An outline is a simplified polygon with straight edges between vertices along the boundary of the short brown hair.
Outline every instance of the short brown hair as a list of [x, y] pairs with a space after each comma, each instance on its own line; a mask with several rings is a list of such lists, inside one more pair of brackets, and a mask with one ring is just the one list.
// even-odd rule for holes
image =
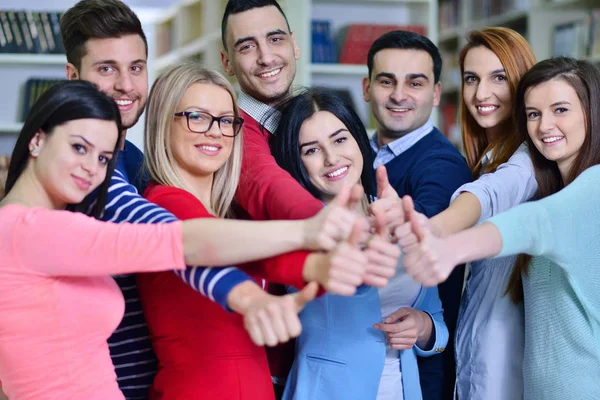
[[146, 56], [148, 52], [148, 44], [139, 19], [135, 13], [125, 4], [119, 0], [82, 0], [65, 12], [61, 19], [61, 34], [68, 62], [74, 65], [79, 70], [81, 66], [81, 60], [86, 54], [85, 43], [91, 39], [118, 38], [128, 35], [139, 35], [145, 44]]

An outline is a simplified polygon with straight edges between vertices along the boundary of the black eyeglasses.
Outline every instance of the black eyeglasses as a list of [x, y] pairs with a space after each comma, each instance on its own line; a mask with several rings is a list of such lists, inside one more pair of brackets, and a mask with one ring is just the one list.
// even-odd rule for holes
[[223, 136], [230, 137], [234, 137], [239, 134], [240, 131], [243, 124], [243, 118], [232, 116], [226, 116], [216, 117], [208, 113], [196, 111], [183, 111], [173, 114], [176, 116], [185, 116], [187, 120], [187, 125], [189, 130], [196, 133], [205, 133], [209, 131], [215, 121], [216, 121]]

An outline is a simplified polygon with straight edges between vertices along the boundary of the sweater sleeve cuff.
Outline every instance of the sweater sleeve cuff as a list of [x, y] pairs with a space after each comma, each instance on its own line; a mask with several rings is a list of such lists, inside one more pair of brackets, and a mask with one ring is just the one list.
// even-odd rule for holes
[[[218, 304], [222, 306], [227, 312], [234, 312], [227, 306], [227, 298], [232, 289], [239, 284], [250, 280], [254, 281], [251, 277], [244, 272], [236, 268], [233, 268], [221, 279], [212, 287], [211, 292], [209, 292], [209, 297]], [[210, 295], [212, 291], [212, 298]]]
[[413, 346], [418, 357], [429, 357], [440, 353], [444, 351], [447, 343], [447, 338], [444, 339], [442, 336], [437, 334], [439, 332], [441, 333], [445, 331], [438, 326], [439, 322], [437, 322], [433, 316], [427, 311], [423, 311], [429, 316], [432, 322], [432, 329], [431, 336], [436, 339], [428, 342], [433, 344], [427, 349], [422, 349], [416, 344]]

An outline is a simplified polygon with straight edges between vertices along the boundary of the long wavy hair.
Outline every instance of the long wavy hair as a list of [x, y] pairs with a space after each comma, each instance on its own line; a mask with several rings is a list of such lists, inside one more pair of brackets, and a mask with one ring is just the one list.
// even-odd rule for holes
[[[513, 154], [521, 144], [520, 139], [516, 133], [515, 122], [511, 117], [501, 123], [502, 127], [498, 131], [502, 133], [490, 143], [487, 138], [485, 131], [475, 120], [468, 109], [462, 96], [460, 107], [461, 131], [468, 164], [475, 178], [482, 174], [495, 171], [498, 166], [506, 162]], [[508, 81], [511, 99], [515, 97], [518, 83], [521, 78], [536, 62], [535, 55], [526, 40], [518, 33], [508, 28], [500, 27], [490, 27], [479, 30], [470, 31], [467, 37], [467, 43], [462, 49], [459, 56], [459, 63], [462, 77], [464, 72], [464, 66], [466, 55], [471, 49], [482, 46], [490, 50], [497, 56], [504, 68]], [[494, 156], [484, 167], [482, 163], [484, 157], [490, 150]], [[462, 78], [461, 93], [464, 93], [464, 80]]]
[[[189, 62], [171, 68], [157, 78], [150, 91], [144, 136], [145, 140], [145, 162], [151, 178], [162, 185], [177, 187], [193, 193], [192, 188], [181, 175], [171, 148], [171, 130], [177, 106], [188, 88], [196, 83], [212, 84], [220, 87], [227, 91], [231, 96], [234, 108], [234, 115], [239, 117], [239, 110], [235, 93], [231, 85], [225, 77], [217, 71], [206, 69], [194, 62]], [[217, 217], [229, 217], [233, 216], [231, 208], [240, 177], [242, 153], [242, 131], [234, 139], [231, 155], [226, 162], [214, 175], [210, 204], [205, 206]]]
[[[33, 106], [24, 123], [11, 156], [4, 193], [8, 194], [29, 163], [30, 155], [29, 145], [36, 133], [41, 132], [51, 136], [55, 128], [70, 121], [81, 119], [96, 119], [114, 122], [120, 133], [122, 129], [120, 113], [116, 104], [110, 97], [99, 91], [95, 85], [86, 81], [76, 80], [56, 83], [40, 96]], [[68, 205], [67, 210], [81, 212], [95, 218], [101, 218], [106, 202], [111, 178], [117, 162], [120, 140], [117, 140], [113, 152], [113, 156], [107, 167], [105, 179], [96, 190], [84, 198], [81, 203]]]
[[[549, 196], [557, 192], [570, 183], [586, 169], [600, 163], [600, 68], [590, 62], [563, 57], [558, 57], [540, 62], [524, 75], [518, 87], [514, 108], [514, 113], [517, 124], [517, 132], [520, 140], [527, 141], [539, 188], [538, 192], [540, 199]], [[577, 94], [583, 110], [585, 121], [585, 139], [564, 182], [556, 162], [548, 160], [537, 150], [530, 137], [527, 130], [527, 119], [525, 107], [525, 97], [531, 89], [549, 80], [562, 80], [572, 87]], [[522, 275], [528, 276], [528, 269], [532, 256], [523, 254], [518, 257], [508, 283], [507, 292], [515, 303], [523, 301]]]
[[328, 111], [338, 118], [347, 128], [357, 143], [363, 158], [363, 168], [360, 179], [365, 191], [366, 197], [362, 204], [365, 209], [368, 202], [372, 201], [375, 195], [375, 187], [373, 171], [373, 152], [364, 125], [350, 104], [341, 96], [332, 90], [319, 87], [314, 87], [305, 90], [296, 96], [289, 99], [278, 107], [279, 114], [270, 117], [280, 117], [278, 127], [270, 141], [271, 152], [279, 166], [285, 170], [316, 198], [323, 201], [323, 194], [311, 181], [302, 161], [299, 145], [300, 130], [303, 123], [319, 111]]

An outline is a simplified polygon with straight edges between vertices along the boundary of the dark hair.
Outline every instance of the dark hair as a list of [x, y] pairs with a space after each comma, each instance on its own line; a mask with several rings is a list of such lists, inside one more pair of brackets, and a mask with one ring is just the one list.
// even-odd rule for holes
[[229, 16], [235, 14], [245, 12], [257, 8], [272, 6], [276, 7], [284, 18], [286, 22], [288, 30], [291, 32], [290, 26], [287, 18], [277, 1], [273, 0], [229, 0], [226, 6], [221, 25], [221, 30], [222, 42], [224, 50], [227, 51], [226, 36], [226, 32]]
[[[36, 134], [41, 131], [50, 136], [56, 127], [73, 120], [84, 119], [97, 119], [116, 122], [117, 132], [122, 132], [120, 113], [116, 104], [111, 98], [97, 89], [95, 85], [86, 81], [76, 80], [57, 83], [44, 92], [33, 106], [18, 137], [11, 158], [7, 179], [5, 193], [8, 194], [26, 167], [28, 162], [30, 153], [29, 144]], [[119, 141], [118, 139], [113, 152], [113, 156], [107, 167], [106, 178], [95, 192], [87, 196], [81, 203], [67, 206], [67, 210], [81, 212], [99, 219], [104, 211], [109, 184], [117, 161], [117, 156], [119, 149]]]
[[[600, 68], [590, 62], [564, 57], [558, 57], [542, 61], [533, 67], [522, 78], [518, 86], [514, 109], [518, 132], [522, 140], [527, 141], [538, 184], [538, 197], [543, 198], [554, 194], [570, 183], [586, 169], [600, 163]], [[585, 139], [564, 183], [556, 162], [546, 159], [536, 148], [527, 132], [527, 119], [525, 107], [525, 96], [530, 89], [550, 80], [562, 80], [571, 86], [577, 94], [583, 110], [585, 121]], [[531, 260], [531, 255], [519, 255], [512, 272], [507, 290], [514, 302], [522, 302], [522, 274], [527, 276], [529, 264]]]
[[132, 10], [120, 0], [81, 0], [62, 15], [60, 26], [61, 34], [68, 62], [74, 65], [79, 70], [81, 66], [81, 60], [86, 54], [85, 44], [88, 40], [93, 39], [119, 38], [128, 35], [139, 35], [145, 44], [146, 56], [148, 52], [148, 44], [140, 20]]
[[371, 77], [375, 54], [381, 50], [390, 49], [418, 50], [427, 52], [431, 57], [433, 62], [434, 84], [439, 82], [442, 66], [442, 59], [438, 48], [426, 37], [417, 33], [403, 30], [396, 30], [385, 34], [376, 39], [370, 48], [368, 54], [367, 64], [369, 77]]
[[302, 124], [316, 113], [320, 111], [328, 111], [338, 118], [347, 128], [356, 141], [363, 157], [363, 170], [361, 174], [361, 181], [370, 202], [374, 197], [375, 191], [373, 168], [373, 153], [367, 133], [361, 120], [346, 99], [330, 89], [315, 87], [305, 90], [298, 95], [289, 99], [279, 106], [280, 116], [277, 129], [270, 141], [271, 152], [279, 166], [288, 172], [305, 188], [315, 197], [322, 200], [324, 194], [312, 184], [302, 162], [299, 146], [299, 135]]
[[[500, 123], [498, 131], [500, 135], [489, 143], [484, 128], [478, 124], [467, 107], [463, 96], [461, 95], [460, 110], [461, 132], [468, 165], [476, 178], [485, 173], [493, 172], [510, 158], [523, 141], [516, 133], [514, 120], [510, 117]], [[511, 99], [515, 98], [518, 84], [522, 76], [537, 62], [533, 51], [523, 36], [511, 29], [503, 27], [489, 27], [484, 29], [470, 31], [467, 37], [467, 43], [462, 49], [459, 56], [459, 65], [462, 78], [463, 76], [466, 56], [471, 49], [483, 47], [491, 51], [500, 61], [505, 71]], [[483, 167], [484, 155], [492, 150], [493, 158]], [[464, 77], [461, 81], [461, 94], [464, 92]]]

